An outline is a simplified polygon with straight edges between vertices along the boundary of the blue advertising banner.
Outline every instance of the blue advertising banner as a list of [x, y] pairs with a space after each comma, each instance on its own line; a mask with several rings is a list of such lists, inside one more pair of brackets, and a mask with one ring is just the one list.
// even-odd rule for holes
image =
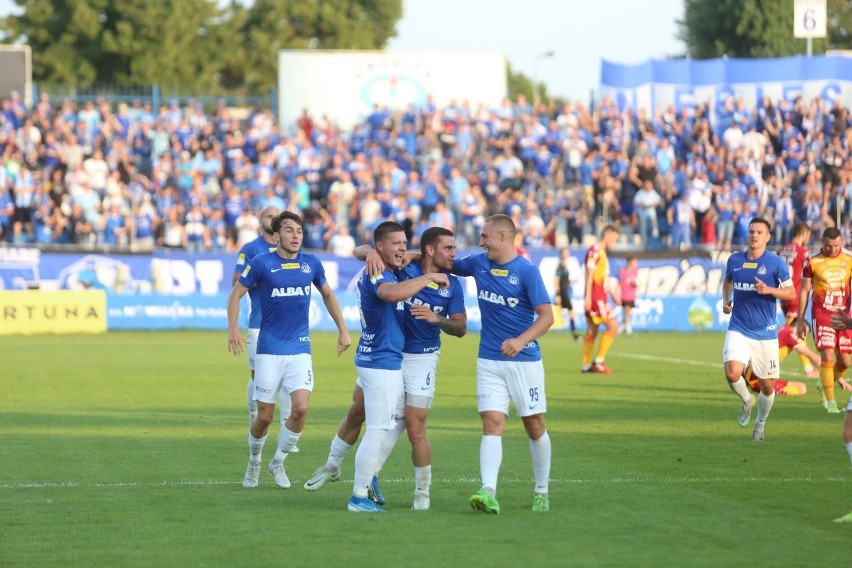
[[[136, 296], [107, 294], [107, 329], [139, 329], [152, 330], [185, 329], [227, 330], [226, 294], [182, 296], [153, 294]], [[721, 295], [693, 295], [689, 296], [655, 296], [638, 298], [631, 316], [632, 326], [637, 331], [674, 331], [681, 332], [726, 331], [729, 317], [721, 312]], [[310, 329], [318, 331], [336, 331], [336, 326], [328, 314], [319, 294], [312, 295], [309, 318]], [[360, 317], [356, 293], [338, 292], [337, 296], [348, 328], [353, 333], [360, 332]], [[465, 302], [468, 319], [468, 331], [477, 332], [481, 330], [480, 312], [475, 295], [466, 295]], [[554, 331], [564, 331], [569, 329], [564, 313], [556, 313]], [[585, 323], [581, 308], [576, 314], [577, 329], [585, 330]], [[247, 313], [243, 305], [240, 322], [244, 330], [247, 324]], [[582, 298], [577, 298], [577, 306], [582, 306]], [[621, 320], [621, 308], [617, 308], [616, 313]], [[784, 320], [779, 311], [779, 323]]]
[[[110, 293], [107, 296], [107, 326], [109, 330], [159, 330], [186, 329], [227, 330], [227, 313], [226, 309], [227, 295], [219, 294], [212, 296], [193, 295], [189, 296], [162, 295], [156, 294], [135, 296]], [[241, 323], [245, 326], [248, 318], [241, 316]]]
[[[115, 255], [92, 253], [44, 253], [34, 248], [0, 247], [0, 289], [15, 290], [29, 289], [60, 290], [103, 289], [110, 293], [126, 295], [143, 295], [156, 294], [181, 296], [226, 294], [230, 291], [236, 255], [221, 253], [196, 254], [173, 252], [160, 252], [149, 255]], [[639, 258], [639, 294], [648, 296], [710, 294], [720, 293], [720, 286], [728, 253], [715, 253], [705, 256]], [[353, 258], [339, 257], [326, 253], [317, 253], [324, 266], [330, 286], [336, 291], [353, 291], [363, 263]], [[529, 251], [532, 262], [540, 268], [547, 289], [554, 292], [554, 276], [559, 261], [557, 249], [534, 249]], [[572, 249], [568, 265], [575, 291], [581, 294], [584, 277], [583, 257], [585, 249]], [[614, 278], [625, 260], [610, 257], [611, 272]], [[467, 294], [475, 295], [473, 281], [466, 283]], [[459, 257], [480, 251], [459, 251]]]
[[620, 108], [646, 109], [653, 112], [672, 106], [678, 113], [682, 109], [691, 109], [700, 104], [709, 104], [712, 119], [724, 119], [729, 113], [723, 108], [726, 100], [733, 96], [741, 97], [748, 109], [756, 108], [765, 95], [775, 102], [782, 100], [792, 101], [801, 95], [807, 102], [818, 96], [830, 104], [839, 99], [844, 106], [852, 106], [852, 58], [840, 56], [791, 57], [756, 59], [722, 58], [703, 60], [653, 60], [634, 65], [624, 65], [605, 61], [601, 63], [600, 94], [616, 101]]
[[[159, 252], [149, 255], [112, 255], [93, 253], [44, 253], [34, 248], [0, 247], [0, 288], [11, 290], [39, 289], [44, 290], [71, 290], [102, 289], [108, 293], [109, 329], [171, 329], [175, 328], [226, 329], [225, 305], [234, 269], [234, 255], [222, 253], [195, 254], [175, 252]], [[730, 253], [710, 253], [706, 255], [638, 258], [637, 303], [634, 327], [661, 330], [723, 329], [726, 322], [715, 316], [706, 319], [713, 322], [709, 327], [691, 325], [689, 313], [693, 312], [692, 322], [696, 321], [697, 310], [707, 303], [713, 311], [720, 296], [725, 264]], [[358, 309], [353, 293], [362, 262], [325, 253], [317, 253], [325, 268], [328, 281], [339, 296], [352, 331], [358, 329]], [[555, 272], [559, 261], [556, 249], [534, 249], [530, 251], [531, 260], [540, 270], [546, 287], [553, 295], [556, 285]], [[572, 249], [568, 262], [574, 305], [581, 309], [585, 270], [583, 264], [584, 249]], [[471, 332], [479, 329], [479, 315], [474, 282], [467, 277], [465, 287]], [[313, 312], [319, 329], [334, 329], [317, 295]], [[625, 259], [612, 256], [610, 260], [611, 287], [617, 286], [618, 269], [625, 265]], [[459, 256], [480, 251], [459, 251]], [[582, 309], [577, 310], [578, 319], [582, 319]], [[244, 300], [242, 314], [244, 320], [246, 311]]]

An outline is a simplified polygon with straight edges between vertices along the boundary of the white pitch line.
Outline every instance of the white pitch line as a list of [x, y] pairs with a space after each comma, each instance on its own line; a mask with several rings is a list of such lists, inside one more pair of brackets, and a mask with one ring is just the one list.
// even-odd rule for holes
[[[723, 363], [712, 363], [705, 361], [688, 360], [635, 353], [615, 352], [610, 350], [609, 357], [635, 359], [649, 361], [656, 361], [681, 365], [718, 369], [723, 369]], [[805, 377], [804, 373], [800, 371], [783, 371], [784, 376], [791, 376]]]
[[650, 361], [657, 361], [681, 365], [696, 366], [714, 368], [720, 368], [724, 366], [720, 363], [712, 363], [704, 361], [689, 360], [667, 357], [649, 355], [634, 353], [619, 352], [611, 351], [609, 354], [610, 357], [623, 358], [629, 358]]
[[[731, 483], [766, 483], [773, 482], [808, 483], [847, 482], [848, 478], [831, 476], [823, 478], [807, 476], [782, 478], [772, 477], [747, 477], [743, 478], [723, 477], [625, 477], [598, 479], [576, 478], [559, 478], [550, 480], [550, 484], [587, 485], [652, 484], [657, 483], [674, 484]], [[83, 488], [106, 488], [161, 487], [239, 485], [242, 480], [215, 480], [199, 481], [185, 480], [181, 481], [165, 480], [153, 482], [84, 483], [69, 481], [64, 482], [0, 483], [0, 490], [27, 489]], [[478, 483], [478, 478], [461, 477], [456, 479], [433, 479], [434, 483], [450, 484], [455, 483]], [[415, 481], [411, 478], [381, 479], [382, 484], [409, 484]], [[501, 479], [500, 483], [533, 483], [532, 479], [513, 478], [515, 479]], [[351, 480], [341, 480], [344, 484], [353, 483]]]

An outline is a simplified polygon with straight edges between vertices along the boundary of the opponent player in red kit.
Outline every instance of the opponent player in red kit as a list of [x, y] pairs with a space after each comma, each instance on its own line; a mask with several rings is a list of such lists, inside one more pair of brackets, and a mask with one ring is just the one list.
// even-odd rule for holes
[[[781, 307], [784, 313], [788, 326], [798, 315], [798, 301], [801, 289], [802, 268], [809, 252], [807, 245], [809, 243], [812, 231], [806, 223], [799, 222], [794, 226], [792, 240], [781, 248], [777, 253], [786, 261], [796, 292], [796, 300], [789, 302], [781, 302]], [[815, 378], [819, 376], [818, 368], [813, 366], [810, 360], [804, 355], [799, 353], [805, 376], [809, 378]]]
[[[805, 342], [797, 337], [795, 326], [798, 320], [794, 318], [792, 322], [781, 327], [778, 332], [779, 350], [779, 364], [793, 351], [797, 351], [800, 355], [815, 365], [820, 365], [820, 356], [808, 348]], [[776, 380], [774, 386], [776, 395], [798, 396], [806, 394], [807, 388], [804, 382]], [[743, 376], [752, 391], [759, 392], [759, 383], [752, 375], [751, 364], [743, 371]], [[805, 322], [806, 333], [810, 333], [810, 326]]]

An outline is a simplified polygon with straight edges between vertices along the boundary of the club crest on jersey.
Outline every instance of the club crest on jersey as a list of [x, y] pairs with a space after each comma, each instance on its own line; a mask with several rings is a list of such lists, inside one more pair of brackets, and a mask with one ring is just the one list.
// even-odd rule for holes
[[311, 270], [310, 266], [306, 263], [305, 263], [301, 265], [301, 271], [304, 273], [309, 273], [312, 271]]
[[757, 274], [761, 275], [765, 275], [767, 272], [765, 265], [761, 265], [757, 271]]
[[443, 297], [448, 297], [450, 294], [449, 288], [440, 288], [439, 286], [438, 291], [439, 295]]
[[510, 275], [508, 280], [510, 284], [515, 285], [519, 284], [519, 279], [517, 275], [513, 273], [513, 274]]
[[494, 276], [503, 277], [507, 277], [508, 275], [508, 270], [504, 269], [491, 269], [490, 273]]

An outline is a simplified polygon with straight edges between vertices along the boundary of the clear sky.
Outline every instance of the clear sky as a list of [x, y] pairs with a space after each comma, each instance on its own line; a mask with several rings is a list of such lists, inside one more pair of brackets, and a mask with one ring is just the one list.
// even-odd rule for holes
[[[682, 18], [684, 0], [403, 0], [404, 15], [397, 25], [398, 36], [389, 42], [388, 49], [398, 51], [502, 51], [514, 70], [544, 82], [550, 94], [588, 101], [590, 90], [598, 88], [601, 59], [622, 63], [633, 63], [685, 53], [686, 47], [676, 36], [678, 29], [675, 21]], [[541, 56], [549, 51], [555, 52], [551, 58]]]
[[[396, 51], [435, 51], [502, 52], [514, 70], [544, 82], [550, 94], [587, 101], [590, 90], [598, 88], [601, 59], [622, 63], [633, 63], [685, 53], [685, 45], [676, 38], [677, 30], [676, 20], [682, 18], [684, 0], [403, 0], [403, 17], [397, 24], [398, 35], [389, 42], [388, 49]], [[11, 0], [0, 0], [0, 15], [7, 15], [15, 7]], [[555, 54], [551, 57], [541, 57], [550, 50]]]

